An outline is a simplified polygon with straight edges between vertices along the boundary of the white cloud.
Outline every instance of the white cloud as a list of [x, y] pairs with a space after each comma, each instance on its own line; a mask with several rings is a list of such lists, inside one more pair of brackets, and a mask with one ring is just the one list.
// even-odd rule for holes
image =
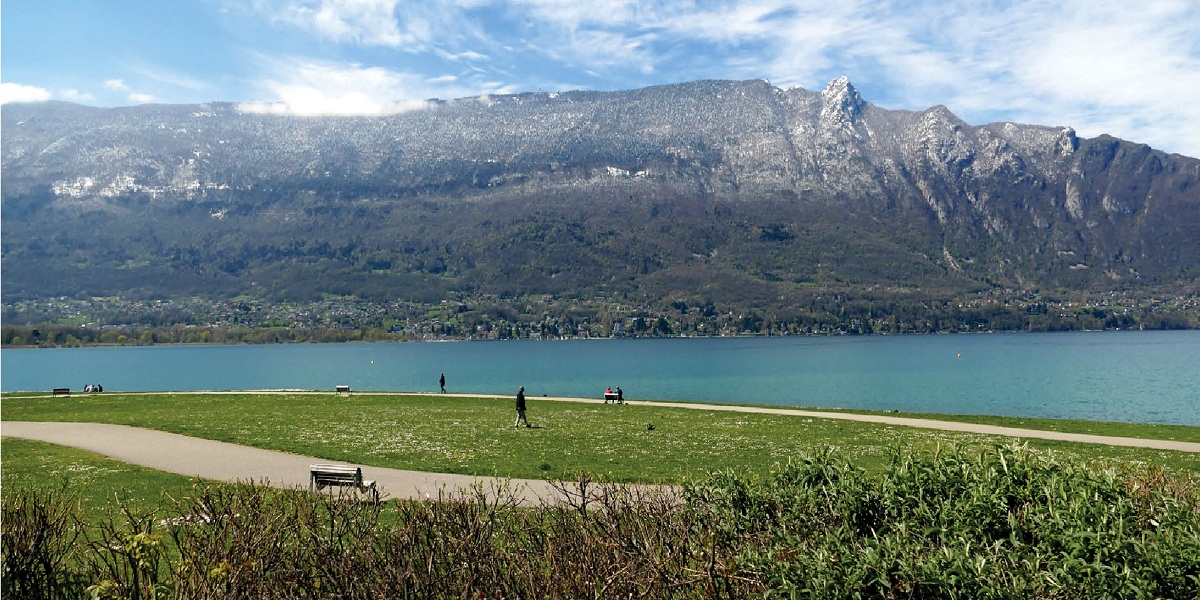
[[513, 3], [528, 8], [530, 16], [542, 21], [573, 31], [589, 26], [624, 27], [654, 13], [653, 4], [642, 5], [638, 0], [591, 0], [584, 2], [577, 0], [518, 0]]
[[[1002, 11], [979, 14], [964, 10], [947, 22], [945, 29], [964, 31], [956, 45], [967, 50], [966, 60], [959, 58], [961, 82], [939, 89], [947, 105], [967, 112], [968, 118], [999, 117], [1049, 125], [1071, 125], [1086, 137], [1106, 133], [1173, 151], [1200, 155], [1200, 112], [1200, 46], [1195, 33], [1200, 30], [1200, 6], [1168, 0], [1146, 0], [1137, 4], [1073, 1], [1058, 3], [1025, 2]], [[932, 49], [950, 57], [954, 45]], [[971, 35], [971, 43], [962, 40]]]
[[[337, 41], [345, 40], [374, 45], [397, 46], [420, 38], [419, 33], [401, 32], [394, 15], [398, 0], [323, 0], [316, 6], [296, 6], [283, 15], [285, 19], [299, 26], [310, 28], [324, 37]], [[418, 24], [414, 29], [420, 33], [424, 28]]]
[[534, 38], [525, 41], [525, 49], [542, 55], [571, 69], [598, 78], [615, 75], [619, 78], [655, 74], [663, 60], [656, 47], [665, 19], [664, 13], [673, 10], [671, 6], [637, 0], [591, 0], [584, 2], [573, 0], [521, 0], [512, 4], [525, 11], [523, 19], [535, 23], [531, 28]]
[[489, 56], [470, 50], [454, 53], [436, 48], [435, 52], [441, 57], [450, 61], [478, 61], [487, 60]]
[[310, 62], [267, 61], [274, 74], [258, 84], [271, 97], [269, 101], [244, 103], [238, 106], [243, 111], [305, 115], [383, 115], [422, 109], [428, 106], [426, 99], [435, 97], [450, 98], [474, 94], [452, 79], [441, 78], [429, 79], [409, 73], [401, 73], [378, 67]]
[[133, 90], [123, 79], [114, 78], [103, 81], [102, 86], [107, 90], [122, 93], [127, 101], [134, 104], [143, 104], [156, 102], [157, 98], [153, 95]]
[[[781, 40], [791, 38], [795, 41], [805, 41], [809, 36], [798, 30], [801, 26], [824, 37], [845, 26], [843, 20], [832, 15], [823, 15], [798, 3], [773, 0], [730, 3], [718, 5], [712, 10], [670, 9], [664, 5], [663, 19], [660, 24], [675, 35], [718, 43], [737, 44], [758, 40]], [[844, 9], [849, 3], [826, 3], [822, 8], [822, 13], [837, 9], [842, 16], [850, 12]]]
[[0, 104], [15, 102], [36, 102], [50, 100], [52, 96], [48, 90], [38, 87], [14, 83], [0, 83]]
[[95, 97], [91, 94], [86, 92], [82, 92], [76, 89], [67, 89], [60, 92], [59, 96], [65, 100], [78, 103], [86, 103], [94, 101]]
[[207, 90], [210, 86], [206, 82], [159, 67], [137, 67], [136, 72], [145, 78], [174, 87], [184, 88], [190, 90]]
[[632, 69], [644, 74], [653, 73], [657, 62], [642, 39], [615, 32], [601, 31], [579, 31], [574, 34], [575, 47], [585, 51], [576, 52], [574, 58], [591, 68], [603, 67]]
[[270, 15], [272, 19], [312, 33], [320, 38], [340, 43], [390, 47], [409, 51], [426, 50], [446, 34], [457, 34], [467, 27], [463, 22], [462, 10], [477, 3], [469, 1], [460, 2], [440, 0], [405, 2], [398, 0], [257, 0], [253, 6], [258, 12]]

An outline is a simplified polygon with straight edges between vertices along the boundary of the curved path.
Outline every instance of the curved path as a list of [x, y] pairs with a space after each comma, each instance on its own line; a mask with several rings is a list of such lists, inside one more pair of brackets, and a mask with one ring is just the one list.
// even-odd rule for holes
[[[0, 430], [2, 436], [37, 440], [84, 449], [129, 463], [174, 473], [224, 481], [251, 481], [282, 487], [308, 487], [309, 464], [330, 462], [323, 459], [267, 450], [153, 430], [111, 424], [3, 421]], [[913, 418], [715, 404], [627, 402], [636, 405], [668, 406], [684, 409], [768, 414], [844, 420], [991, 435], [1088, 443], [1200, 453], [1200, 443], [1058, 432]], [[563, 495], [548, 481], [489, 478], [364, 466], [364, 478], [375, 480], [382, 496], [393, 498], [436, 498], [441, 494], [473, 494], [473, 490], [480, 489], [493, 500], [500, 491], [521, 503], [529, 504], [562, 499]], [[541, 397], [537, 400], [595, 403], [590, 399]]]
[[[1200, 443], [1168, 440], [1097, 435], [1019, 428], [920, 418], [829, 412], [812, 410], [699, 403], [670, 402], [626, 401], [630, 405], [665, 407], [724, 412], [753, 413], [853, 421], [949, 431], [1009, 437], [1051, 440], [1200, 453]], [[553, 397], [536, 397], [532, 399], [568, 402], [595, 403], [600, 401], [592, 399]], [[468, 397], [511, 398], [510, 396], [464, 395], [459, 396]]]
[[1039, 439], [1165, 450], [1200, 453], [1200, 443], [1168, 440], [1097, 435], [1040, 430], [918, 418], [839, 413], [780, 408], [781, 409], [724, 405], [673, 403], [669, 405], [692, 409], [784, 415], [824, 419], [835, 419], [921, 428], [1010, 437]]
[[[230, 482], [251, 482], [283, 488], [309, 488], [309, 465], [336, 461], [251, 447], [154, 430], [121, 425], [93, 423], [3, 421], [0, 433], [3, 437], [36, 440], [83, 449], [124, 462], [176, 474]], [[455, 498], [460, 492], [472, 496], [476, 486], [494, 500], [498, 491], [522, 504], [535, 504], [563, 499], [548, 481], [488, 478], [363, 466], [363, 479], [374, 479], [381, 498], [437, 499], [441, 493]]]

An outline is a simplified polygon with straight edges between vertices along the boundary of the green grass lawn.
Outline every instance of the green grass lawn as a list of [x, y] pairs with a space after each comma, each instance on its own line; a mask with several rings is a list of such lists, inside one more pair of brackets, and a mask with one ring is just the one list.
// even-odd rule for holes
[[164, 495], [182, 497], [191, 495], [197, 486], [225, 484], [207, 482], [194, 478], [162, 472], [102, 457], [86, 451], [32, 440], [4, 439], [0, 444], [0, 459], [3, 463], [3, 492], [6, 497], [16, 491], [35, 491], [41, 495], [52, 494], [75, 498], [87, 515], [96, 516], [104, 513], [107, 507], [126, 506], [134, 510], [150, 510], [160, 505]]
[[[529, 417], [535, 428], [513, 429], [514, 412], [511, 399], [359, 394], [347, 398], [326, 394], [105, 394], [56, 398], [5, 395], [0, 411], [3, 420], [82, 421], [124, 424], [374, 466], [517, 478], [573, 478], [580, 470], [620, 482], [678, 482], [714, 471], [765, 472], [799, 454], [831, 448], [867, 470], [880, 470], [893, 447], [918, 450], [953, 444], [984, 448], [1001, 440], [995, 437], [815, 418], [682, 409], [668, 405], [613, 405], [529, 400]], [[1028, 446], [1066, 458], [1098, 464], [1118, 461], [1143, 463], [1183, 472], [1200, 473], [1200, 454], [1032, 440]], [[1063, 422], [1062, 430], [1140, 437], [1170, 437], [1197, 440], [1197, 428]], [[1032, 428], [1046, 421], [1002, 423]]]

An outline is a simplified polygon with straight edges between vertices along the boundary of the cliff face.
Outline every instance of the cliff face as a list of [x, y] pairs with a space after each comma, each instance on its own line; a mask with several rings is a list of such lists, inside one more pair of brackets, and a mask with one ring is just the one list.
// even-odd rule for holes
[[2, 116], [4, 298], [132, 292], [147, 295], [254, 293], [291, 297], [323, 292], [410, 295], [423, 286], [435, 294], [451, 289], [506, 293], [638, 293], [657, 300], [683, 294], [728, 294], [732, 285], [747, 299], [785, 297], [795, 286], [1081, 288], [1168, 287], [1200, 278], [1200, 161], [1111, 138], [1079, 139], [1071, 129], [1003, 123], [972, 127], [941, 106], [921, 112], [883, 110], [867, 102], [842, 78], [820, 92], [775, 88], [762, 81], [705, 81], [611, 93], [532, 94], [431, 102], [422, 110], [382, 118], [306, 118], [245, 114], [232, 105], [172, 106], [96, 109], [64, 104], [7, 105]]

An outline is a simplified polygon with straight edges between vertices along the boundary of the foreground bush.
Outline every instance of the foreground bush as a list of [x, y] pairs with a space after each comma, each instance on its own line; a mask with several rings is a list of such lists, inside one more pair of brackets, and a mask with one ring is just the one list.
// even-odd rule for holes
[[372, 505], [250, 485], [201, 489], [191, 498], [167, 501], [152, 515], [118, 509], [106, 522], [81, 524], [69, 498], [16, 493], [5, 496], [3, 522], [3, 597], [182, 598], [735, 598], [756, 597], [873, 598], [1200, 598], [1200, 505], [1192, 482], [1145, 470], [1120, 473], [1062, 464], [1014, 446], [972, 456], [951, 452], [910, 456], [897, 452], [884, 475], [868, 475], [827, 452], [780, 467], [768, 478], [725, 473], [669, 491], [593, 483], [586, 478], [560, 488], [560, 498], [536, 508], [518, 508], [504, 492], [491, 501], [483, 489], [434, 501]]
[[72, 568], [75, 558], [81, 554], [77, 541], [81, 538], [78, 507], [64, 491], [44, 494], [29, 492], [10, 496], [5, 494], [0, 520], [3, 527], [2, 541], [3, 583], [1, 595], [5, 598], [46, 598], [73, 597], [86, 584], [78, 570]]
[[742, 575], [763, 584], [769, 597], [858, 598], [1200, 598], [1200, 504], [1194, 482], [1173, 479], [1160, 472], [1118, 472], [1062, 463], [1010, 446], [974, 456], [950, 452], [915, 456], [896, 453], [884, 474], [875, 477], [838, 461], [829, 452], [782, 468], [766, 478], [749, 478], [727, 472], [687, 491], [689, 508], [705, 515], [700, 521], [716, 523], [720, 548], [737, 555]]

